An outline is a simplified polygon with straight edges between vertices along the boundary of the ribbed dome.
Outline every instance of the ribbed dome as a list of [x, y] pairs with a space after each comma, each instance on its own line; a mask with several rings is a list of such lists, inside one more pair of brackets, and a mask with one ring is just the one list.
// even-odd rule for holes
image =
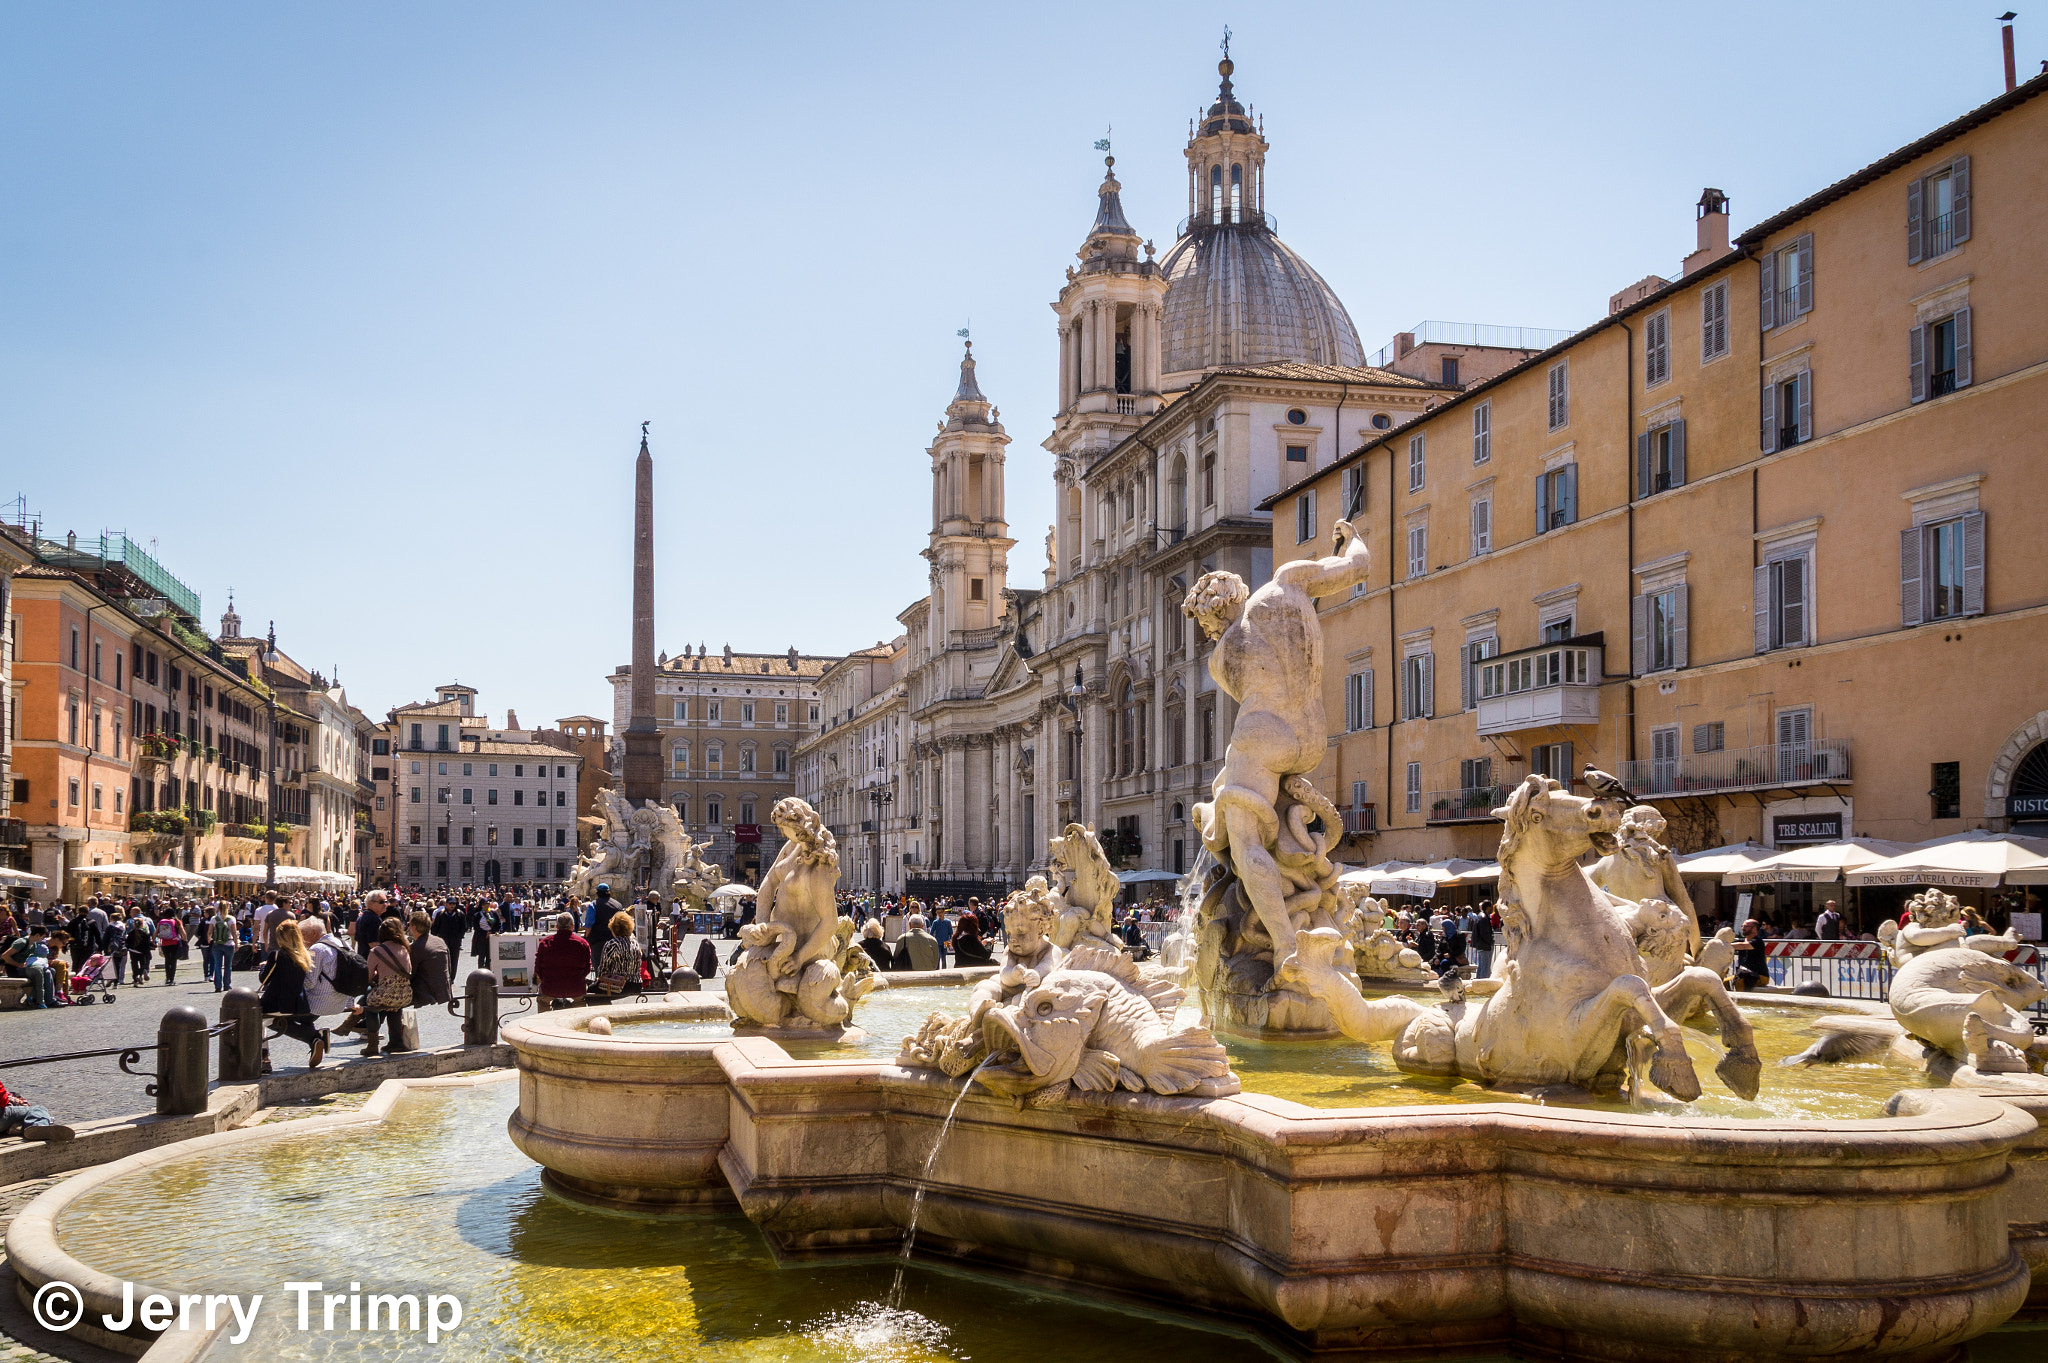
[[1178, 374], [1226, 364], [1239, 365], [1286, 361], [1353, 367], [1363, 364], [1363, 351], [1354, 326], [1340, 300], [1312, 267], [1261, 223], [1227, 224], [1199, 227], [1175, 244], [1160, 263], [1169, 285], [1163, 316], [1163, 374]]

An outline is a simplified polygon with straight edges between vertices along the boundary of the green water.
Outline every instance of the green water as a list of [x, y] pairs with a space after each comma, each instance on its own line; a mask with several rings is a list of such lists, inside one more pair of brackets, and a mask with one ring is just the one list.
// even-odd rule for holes
[[[1922, 1072], [1883, 1055], [1853, 1064], [1784, 1068], [1776, 1063], [1813, 1043], [1812, 1012], [1794, 1007], [1746, 1007], [1765, 1066], [1759, 1096], [1752, 1102], [1736, 1098], [1711, 1073], [1719, 1058], [1717, 1033], [1691, 1033], [1688, 1039], [1704, 1093], [1689, 1105], [1654, 1095], [1639, 1110], [1620, 1100], [1595, 1100], [1584, 1105], [1599, 1110], [1750, 1119], [1832, 1119], [1881, 1117], [1883, 1102], [1898, 1090], [1926, 1085]], [[1244, 1090], [1327, 1109], [1337, 1108], [1535, 1101], [1471, 1083], [1420, 1078], [1396, 1070], [1386, 1045], [1367, 1046], [1348, 1041], [1262, 1042], [1223, 1038]], [[778, 1043], [794, 1058], [894, 1058], [903, 1039], [934, 1011], [955, 1015], [965, 1010], [966, 989], [958, 986], [924, 986], [874, 993], [860, 1003], [854, 1020], [867, 1037], [849, 1045], [791, 1041]], [[705, 1040], [729, 1038], [732, 1028], [723, 1022], [619, 1023], [614, 1034], [625, 1038], [661, 1036]], [[1182, 1024], [1200, 1020], [1194, 1009], [1182, 1009]]]
[[[937, 1271], [910, 1269], [900, 1311], [883, 1310], [895, 1270], [887, 1265], [776, 1268], [753, 1225], [738, 1214], [654, 1222], [571, 1207], [542, 1192], [538, 1169], [504, 1135], [519, 1085], [508, 1081], [472, 1089], [416, 1091], [376, 1128], [282, 1136], [132, 1174], [75, 1202], [60, 1218], [56, 1235], [66, 1251], [93, 1268], [174, 1291], [266, 1294], [255, 1329], [242, 1345], [217, 1344], [210, 1359], [377, 1361], [432, 1358], [533, 1363], [584, 1360], [624, 1363], [923, 1363], [927, 1361], [1131, 1363], [1134, 1330], [1160, 1355], [1243, 1363], [1269, 1356], [1247, 1340], [1184, 1323]], [[296, 1330], [297, 1299], [279, 1286], [294, 1280], [322, 1280], [328, 1292], [452, 1293], [464, 1304], [462, 1328], [431, 1347], [422, 1333], [323, 1331], [320, 1296], [313, 1297], [309, 1334]]]

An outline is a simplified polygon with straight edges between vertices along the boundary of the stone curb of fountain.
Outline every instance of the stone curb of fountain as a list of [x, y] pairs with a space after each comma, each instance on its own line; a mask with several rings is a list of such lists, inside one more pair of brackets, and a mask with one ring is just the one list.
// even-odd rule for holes
[[[35, 1287], [56, 1278], [76, 1286], [84, 1299], [87, 1318], [119, 1308], [122, 1282], [80, 1263], [61, 1250], [53, 1233], [56, 1220], [72, 1201], [128, 1174], [182, 1158], [206, 1154], [248, 1141], [317, 1129], [330, 1131], [380, 1123], [407, 1092], [416, 1088], [464, 1088], [516, 1079], [516, 1070], [501, 1068], [466, 1074], [385, 1078], [359, 1111], [335, 1112], [291, 1122], [265, 1123], [212, 1132], [143, 1150], [81, 1172], [42, 1191], [16, 1213], [5, 1231], [4, 1253], [16, 1280], [15, 1295], [25, 1299]], [[155, 1337], [135, 1326], [132, 1333], [118, 1335], [81, 1323], [66, 1336], [149, 1363], [188, 1363], [201, 1357], [218, 1331], [167, 1332]], [[100, 1356], [80, 1363], [99, 1363]]]
[[369, 1091], [392, 1079], [421, 1078], [513, 1065], [513, 1049], [501, 1042], [488, 1047], [452, 1047], [354, 1061], [318, 1070], [295, 1070], [267, 1075], [257, 1084], [215, 1084], [205, 1112], [177, 1118], [143, 1114], [78, 1124], [76, 1138], [67, 1142], [9, 1142], [0, 1145], [0, 1187], [107, 1163], [142, 1151], [242, 1126], [267, 1108], [307, 1102], [341, 1092]]
[[[123, 1356], [39, 1327], [20, 1298], [17, 1277], [0, 1250], [0, 1363], [117, 1363]], [[57, 1178], [43, 1178], [0, 1188], [0, 1240], [16, 1212], [58, 1182]]]

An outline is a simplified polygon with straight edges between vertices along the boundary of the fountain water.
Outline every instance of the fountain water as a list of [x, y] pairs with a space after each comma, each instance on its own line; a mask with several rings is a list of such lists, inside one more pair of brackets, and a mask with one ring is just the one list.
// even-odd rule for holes
[[904, 1281], [904, 1270], [909, 1264], [922, 1204], [939, 1151], [943, 1146], [960, 1104], [983, 1067], [996, 1057], [993, 1053], [980, 1061], [964, 1078], [928, 1154], [914, 1195], [897, 1267], [887, 1303], [888, 1309], [892, 1312], [900, 1310]]

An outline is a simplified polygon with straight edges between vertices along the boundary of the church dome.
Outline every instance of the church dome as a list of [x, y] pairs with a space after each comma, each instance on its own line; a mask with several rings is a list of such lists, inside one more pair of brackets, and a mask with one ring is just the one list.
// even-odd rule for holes
[[1322, 277], [1262, 221], [1194, 226], [1168, 252], [1160, 264], [1169, 284], [1162, 322], [1163, 374], [1176, 375], [1223, 365], [1245, 365], [1281, 361], [1355, 367], [1363, 364], [1364, 351], [1345, 307]]

